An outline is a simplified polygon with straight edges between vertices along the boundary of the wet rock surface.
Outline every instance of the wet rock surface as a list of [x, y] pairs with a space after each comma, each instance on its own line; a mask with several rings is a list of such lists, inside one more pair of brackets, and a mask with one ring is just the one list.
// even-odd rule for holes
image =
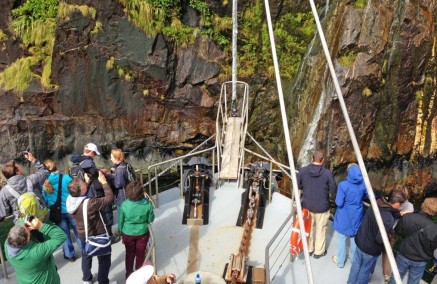
[[[91, 141], [99, 145], [106, 156], [114, 145], [143, 158], [153, 152], [171, 153], [178, 149], [190, 149], [215, 132], [215, 113], [222, 80], [222, 65], [229, 60], [213, 41], [200, 37], [191, 45], [185, 48], [176, 45], [161, 35], [148, 37], [128, 20], [119, 1], [69, 1], [69, 4], [94, 6], [97, 13], [96, 20], [76, 12], [57, 26], [53, 55], [51, 80], [58, 88], [44, 89], [35, 81], [20, 98], [12, 91], [0, 90], [0, 164], [14, 157], [23, 149], [33, 150], [39, 157], [61, 159], [74, 152], [80, 152], [84, 144]], [[435, 1], [368, 1], [365, 7], [355, 7], [353, 1], [333, 1], [326, 12], [321, 14], [325, 34], [351, 121], [373, 185], [377, 189], [388, 189], [405, 184], [413, 185], [418, 193], [428, 181], [437, 177], [436, 142], [436, 88], [437, 65], [435, 40], [436, 12]], [[316, 38], [310, 47], [296, 79], [284, 85], [293, 153], [299, 168], [309, 162], [311, 150], [318, 148], [325, 150], [327, 163], [334, 171], [338, 180], [343, 178], [346, 165], [356, 159], [337, 95], [329, 73], [320, 40]], [[244, 79], [251, 87], [249, 132], [279, 160], [286, 162], [285, 147], [275, 81], [262, 75]], [[28, 52], [8, 30], [14, 1], [6, 0], [0, 3], [0, 27], [9, 37], [0, 43], [0, 71]], [[196, 25], [200, 22], [191, 9], [187, 8], [183, 20], [190, 25]], [[221, 14], [230, 14], [230, 9], [220, 8], [219, 1], [208, 1]], [[274, 19], [284, 9], [282, 1], [273, 6]], [[102, 31], [93, 32], [97, 20], [102, 23]], [[297, 1], [294, 6], [305, 6], [304, 1]], [[320, 1], [320, 8], [327, 4]]]

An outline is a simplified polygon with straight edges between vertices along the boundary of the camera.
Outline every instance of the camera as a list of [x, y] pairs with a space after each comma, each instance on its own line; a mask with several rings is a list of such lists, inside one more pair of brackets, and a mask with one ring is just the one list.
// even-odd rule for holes
[[32, 221], [35, 217], [32, 215], [28, 215], [27, 217], [26, 215], [24, 222], [25, 226], [29, 227], [29, 224], [27, 224], [32, 222]]

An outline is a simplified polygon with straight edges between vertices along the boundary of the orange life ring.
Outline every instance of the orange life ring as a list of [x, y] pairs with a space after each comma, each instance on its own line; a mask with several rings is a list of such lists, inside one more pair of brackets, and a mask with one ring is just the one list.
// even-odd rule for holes
[[[297, 217], [297, 215], [294, 221], [294, 222], [290, 239], [290, 250], [292, 255], [297, 255], [302, 251], [303, 247], [301, 236], [299, 221]], [[311, 216], [309, 210], [304, 208], [302, 211], [303, 218], [306, 236], [308, 241], [310, 231], [311, 229]]]

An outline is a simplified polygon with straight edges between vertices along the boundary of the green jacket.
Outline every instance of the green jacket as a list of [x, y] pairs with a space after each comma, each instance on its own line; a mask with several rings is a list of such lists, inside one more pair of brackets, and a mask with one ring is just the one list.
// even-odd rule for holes
[[139, 236], [144, 234], [148, 232], [148, 224], [154, 221], [154, 217], [153, 206], [150, 202], [145, 199], [140, 199], [142, 200], [136, 201], [126, 200], [121, 204], [118, 221], [118, 227], [120, 232], [132, 236]]
[[60, 284], [60, 278], [58, 274], [54, 259], [52, 254], [57, 248], [61, 246], [66, 239], [66, 235], [58, 226], [49, 224], [43, 224], [39, 231], [44, 234], [45, 241], [41, 243], [31, 240], [25, 247], [18, 251], [15, 255], [11, 256], [12, 252], [9, 251], [9, 246], [6, 239], [5, 246], [5, 254], [8, 260], [15, 270], [18, 283], [21, 284]]

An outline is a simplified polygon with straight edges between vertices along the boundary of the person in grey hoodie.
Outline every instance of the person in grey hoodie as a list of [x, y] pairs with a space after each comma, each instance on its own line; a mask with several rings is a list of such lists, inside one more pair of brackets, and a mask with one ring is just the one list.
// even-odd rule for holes
[[[298, 176], [298, 188], [303, 191], [302, 206], [310, 211], [311, 219], [311, 228], [308, 247], [310, 255], [314, 254], [314, 258], [319, 258], [326, 255], [326, 235], [327, 225], [330, 213], [329, 211], [330, 207], [329, 195], [335, 195], [336, 191], [336, 184], [330, 171], [323, 166], [324, 160], [324, 155], [322, 151], [318, 150], [313, 153], [313, 160], [311, 164], [301, 169]], [[316, 233], [313, 232], [315, 228]]]
[[34, 192], [44, 206], [45, 205], [42, 197], [41, 190], [45, 180], [51, 172], [46, 167], [35, 158], [33, 154], [29, 152], [25, 152], [24, 157], [34, 165], [37, 170], [35, 173], [28, 176], [23, 176], [23, 169], [21, 165], [13, 160], [9, 162], [2, 168], [2, 172], [7, 181], [7, 182], [0, 192], [0, 221], [3, 221], [6, 216], [9, 215], [10, 210], [12, 210], [14, 217], [14, 223], [19, 219], [19, 213], [17, 203], [17, 199], [11, 191], [15, 191], [20, 195], [26, 192]]

